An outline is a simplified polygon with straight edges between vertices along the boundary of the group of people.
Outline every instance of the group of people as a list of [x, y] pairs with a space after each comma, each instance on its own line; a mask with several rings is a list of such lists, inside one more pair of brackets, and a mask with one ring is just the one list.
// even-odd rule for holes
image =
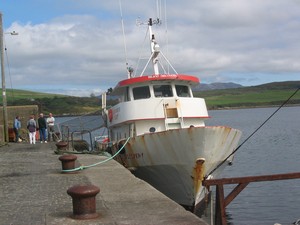
[[[40, 142], [43, 143], [47, 143], [48, 138], [47, 137], [47, 133], [49, 133], [49, 140], [50, 142], [53, 137], [54, 131], [54, 125], [55, 119], [52, 114], [53, 113], [49, 113], [49, 117], [47, 119], [45, 118], [43, 113], [40, 113], [37, 121], [35, 121], [35, 119], [34, 115], [31, 115], [30, 118], [27, 122], [27, 129], [29, 133], [29, 140], [30, 144], [35, 144], [36, 142], [36, 132], [39, 131]], [[14, 130], [16, 138], [15, 142], [18, 142], [19, 138], [19, 131], [21, 127], [21, 124], [19, 116], [16, 116], [14, 123]]]

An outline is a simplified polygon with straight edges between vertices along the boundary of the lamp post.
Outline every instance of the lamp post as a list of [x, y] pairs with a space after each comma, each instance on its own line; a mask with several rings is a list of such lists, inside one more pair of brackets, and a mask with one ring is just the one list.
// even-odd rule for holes
[[[8, 122], [7, 107], [6, 88], [5, 76], [4, 61], [4, 38], [3, 27], [2, 14], [0, 11], [0, 42], [1, 60], [1, 69], [2, 87], [2, 93], [3, 109], [3, 113], [4, 131], [4, 140], [5, 142], [9, 142], [8, 127]], [[9, 34], [16, 35], [17, 35], [16, 31]]]
[[8, 123], [7, 108], [6, 89], [5, 83], [5, 79], [4, 60], [4, 56], [3, 37], [3, 27], [2, 18], [2, 14], [0, 11], [0, 40], [1, 58], [1, 71], [2, 85], [2, 89], [3, 113], [4, 131], [4, 141], [6, 142], [10, 141], [8, 139]]

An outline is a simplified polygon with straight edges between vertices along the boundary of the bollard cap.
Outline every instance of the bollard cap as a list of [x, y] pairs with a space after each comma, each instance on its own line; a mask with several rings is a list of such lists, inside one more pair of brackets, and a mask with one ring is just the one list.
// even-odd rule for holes
[[87, 197], [91, 197], [96, 195], [100, 192], [100, 188], [94, 185], [77, 185], [73, 186], [67, 190], [67, 194], [71, 196], [72, 197], [83, 197], [81, 198]]
[[59, 157], [60, 162], [61, 161], [73, 161], [77, 159], [77, 156], [72, 154], [65, 154]]

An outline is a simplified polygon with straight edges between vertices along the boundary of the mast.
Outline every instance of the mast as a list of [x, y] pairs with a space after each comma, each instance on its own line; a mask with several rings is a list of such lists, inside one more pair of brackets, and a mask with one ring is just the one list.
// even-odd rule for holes
[[155, 39], [155, 37], [153, 33], [152, 28], [153, 22], [154, 24], [158, 24], [160, 23], [159, 19], [153, 21], [152, 18], [150, 18], [148, 24], [149, 32], [150, 42], [151, 58], [154, 70], [154, 74], [157, 75], [159, 74], [159, 70], [158, 65], [159, 61], [158, 56], [160, 52], [160, 48], [158, 44]]
[[[164, 74], [168, 74], [165, 69], [163, 65], [161, 63], [160, 59], [164, 59], [166, 63], [167, 64], [172, 68], [175, 73], [175, 74], [179, 74], [177, 72], [163, 53], [160, 49], [160, 47], [155, 38], [155, 35], [153, 34], [152, 27], [153, 24], [160, 25], [161, 23], [160, 19], [158, 18], [154, 20], [153, 21], [151, 17], [148, 21], [148, 25], [150, 44], [150, 48], [151, 54], [144, 68], [141, 73], [140, 76], [144, 76], [143, 75], [146, 69], [149, 65], [150, 61], [152, 61], [153, 68], [154, 72], [154, 75], [158, 75], [160, 74], [159, 69], [159, 65], [162, 70]], [[138, 25], [145, 24], [137, 20], [137, 23]]]

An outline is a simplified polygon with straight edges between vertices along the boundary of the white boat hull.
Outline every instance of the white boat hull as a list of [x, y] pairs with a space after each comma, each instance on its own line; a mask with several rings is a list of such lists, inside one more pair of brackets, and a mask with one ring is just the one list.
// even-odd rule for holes
[[[125, 148], [125, 152], [120, 159], [123, 159], [128, 167], [134, 167], [133, 173], [138, 177], [144, 180], [179, 204], [193, 207], [199, 203], [204, 197], [204, 189], [201, 184], [204, 176], [214, 169], [221, 162], [236, 148], [241, 135], [240, 131], [232, 128], [220, 126], [210, 127], [207, 126], [203, 127], [194, 127], [183, 129], [178, 129], [146, 134], [134, 137], [130, 139]], [[221, 171], [223, 166], [228, 165], [226, 163], [212, 174], [215, 178]], [[232, 160], [232, 156], [229, 160], [228, 161]]]

